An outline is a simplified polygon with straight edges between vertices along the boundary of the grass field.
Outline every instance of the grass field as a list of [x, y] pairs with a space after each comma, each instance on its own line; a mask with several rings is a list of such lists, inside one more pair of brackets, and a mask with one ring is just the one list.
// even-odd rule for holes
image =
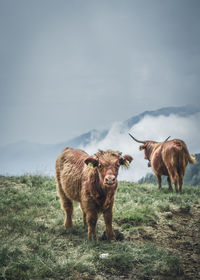
[[74, 205], [73, 228], [65, 229], [63, 225], [64, 219], [64, 213], [60, 208], [60, 204], [56, 189], [55, 179], [37, 175], [19, 177], [0, 177], [0, 233], [1, 237], [0, 246], [0, 279], [14, 280], [25, 279], [94, 279], [98, 280], [111, 279], [200, 279], [200, 264], [199, 260], [200, 248], [200, 186], [194, 187], [183, 186], [183, 194], [170, 193], [165, 185], [160, 191], [153, 185], [139, 185], [128, 182], [120, 182], [116, 196], [114, 208], [113, 227], [122, 234], [123, 240], [110, 242], [100, 240], [105, 229], [103, 218], [99, 217], [97, 227], [98, 241], [87, 242], [87, 229], [83, 226], [81, 213], [78, 203]]

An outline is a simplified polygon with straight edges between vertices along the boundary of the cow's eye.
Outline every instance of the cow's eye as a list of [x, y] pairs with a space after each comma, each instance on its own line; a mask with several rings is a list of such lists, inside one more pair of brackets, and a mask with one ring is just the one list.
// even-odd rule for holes
[[99, 163], [98, 168], [100, 168], [101, 170], [102, 166], [101, 163], [100, 165]]

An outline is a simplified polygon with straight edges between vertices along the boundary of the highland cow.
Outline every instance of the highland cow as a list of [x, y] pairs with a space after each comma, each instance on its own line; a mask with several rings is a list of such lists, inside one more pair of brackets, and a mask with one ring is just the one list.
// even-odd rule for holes
[[[167, 141], [169, 137], [163, 142], [147, 141], [142, 141], [138, 140], [129, 134], [136, 142], [144, 144], [139, 147], [140, 150], [144, 150], [145, 159], [149, 160], [149, 166], [151, 166], [155, 174], [158, 181], [158, 188], [161, 188], [161, 176], [163, 175], [167, 176], [168, 185], [170, 190], [172, 190], [171, 179], [174, 183], [175, 191], [182, 193], [182, 187], [184, 180], [185, 170], [188, 163], [195, 163], [195, 158], [189, 154], [186, 144], [182, 140], [176, 139], [171, 140]], [[179, 189], [177, 188], [179, 184]]]
[[88, 239], [96, 238], [96, 226], [98, 215], [102, 213], [103, 215], [106, 227], [106, 233], [108, 240], [115, 239], [115, 233], [112, 226], [112, 221], [114, 197], [118, 185], [117, 178], [118, 172], [120, 165], [128, 167], [132, 160], [132, 156], [126, 155], [122, 156], [120, 152], [110, 151], [112, 150], [104, 151], [100, 151], [93, 156], [89, 156], [86, 152], [78, 149], [67, 148], [58, 156], [56, 163], [56, 169], [57, 187], [61, 202], [62, 207], [65, 212], [66, 216], [64, 224], [65, 227], [71, 227], [72, 225], [73, 201], [79, 201], [82, 212], [84, 225], [88, 225]]

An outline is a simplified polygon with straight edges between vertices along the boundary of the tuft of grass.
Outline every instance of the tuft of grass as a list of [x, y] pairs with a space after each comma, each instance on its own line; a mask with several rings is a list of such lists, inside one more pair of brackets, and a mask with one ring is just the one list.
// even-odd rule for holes
[[139, 273], [139, 279], [143, 279], [142, 277], [148, 276], [150, 277], [159, 275], [177, 276], [182, 274], [183, 272], [181, 267], [181, 263], [178, 257], [171, 255], [167, 253], [162, 249], [161, 249], [154, 245], [149, 243], [147, 243], [136, 248], [135, 253], [135, 257], [137, 261], [141, 264], [145, 264], [139, 266], [138, 275]]
[[141, 206], [142, 205], [137, 205], [133, 208], [129, 207], [130, 206], [124, 207], [123, 207], [122, 211], [116, 211], [115, 220], [119, 225], [126, 224], [128, 224], [134, 226], [143, 225], [147, 225], [156, 223], [156, 219], [157, 217], [155, 213], [155, 211], [152, 206], [147, 205]]
[[180, 208], [180, 212], [185, 213], [189, 213], [191, 209], [191, 207], [190, 203], [186, 202], [185, 203], [181, 203]]

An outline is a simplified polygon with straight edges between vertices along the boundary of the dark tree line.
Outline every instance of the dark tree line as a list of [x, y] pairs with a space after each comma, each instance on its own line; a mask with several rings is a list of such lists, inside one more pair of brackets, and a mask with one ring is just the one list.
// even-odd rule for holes
[[[200, 185], [200, 154], [195, 154], [195, 157], [197, 162], [194, 164], [188, 164], [187, 166], [185, 175], [184, 180], [184, 184], [186, 185], [190, 185], [195, 186]], [[146, 176], [141, 178], [138, 182], [139, 184], [150, 183], [157, 184], [157, 180], [154, 174], [150, 173], [149, 172]], [[162, 180], [163, 184], [167, 184], [167, 177], [163, 175]]]

